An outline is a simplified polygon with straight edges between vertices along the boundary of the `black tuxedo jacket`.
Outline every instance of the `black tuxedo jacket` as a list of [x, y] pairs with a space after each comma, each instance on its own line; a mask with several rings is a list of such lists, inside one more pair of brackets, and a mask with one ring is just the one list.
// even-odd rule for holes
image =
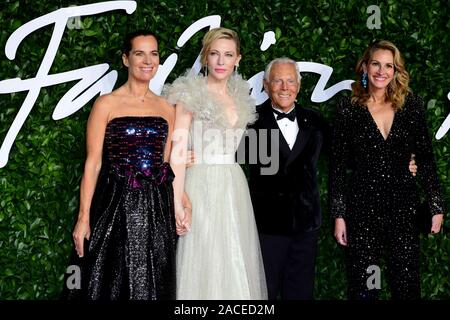
[[[292, 235], [300, 232], [317, 230], [322, 222], [317, 174], [317, 165], [320, 153], [326, 141], [328, 145], [330, 130], [318, 111], [303, 108], [296, 104], [295, 109], [299, 130], [294, 146], [290, 149], [279, 128], [273, 113], [270, 100], [257, 107], [259, 119], [248, 128], [248, 132], [240, 147], [245, 149], [245, 160], [249, 166], [249, 185], [256, 222], [260, 233], [283, 235]], [[274, 164], [267, 164], [264, 154], [278, 155], [278, 170], [273, 174], [264, 174], [261, 170]], [[278, 137], [271, 129], [275, 129], [278, 133]], [[254, 157], [256, 151], [258, 156]]]

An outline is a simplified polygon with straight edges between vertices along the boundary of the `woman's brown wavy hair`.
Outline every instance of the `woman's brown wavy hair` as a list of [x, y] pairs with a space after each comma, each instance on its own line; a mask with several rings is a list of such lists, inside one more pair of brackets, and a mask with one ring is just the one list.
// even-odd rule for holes
[[386, 102], [391, 102], [395, 111], [401, 110], [404, 104], [405, 98], [407, 94], [410, 90], [408, 85], [409, 83], [409, 73], [405, 70], [404, 61], [399, 50], [392, 42], [385, 40], [380, 40], [370, 45], [365, 51], [362, 57], [358, 62], [355, 69], [357, 77], [357, 80], [352, 85], [352, 103], [367, 106], [367, 101], [369, 100], [370, 96], [368, 89], [363, 87], [361, 83], [361, 79], [363, 74], [363, 65], [368, 66], [375, 52], [381, 49], [388, 50], [392, 52], [394, 59], [394, 66], [395, 70], [393, 78], [389, 84], [386, 91]]

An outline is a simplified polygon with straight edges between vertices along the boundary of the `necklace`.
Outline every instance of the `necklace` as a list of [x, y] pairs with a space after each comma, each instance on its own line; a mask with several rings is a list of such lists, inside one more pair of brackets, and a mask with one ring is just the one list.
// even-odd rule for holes
[[145, 96], [146, 98], [148, 92], [150, 91], [148, 89], [145, 94], [144, 95], [144, 96], [140, 97], [133, 94], [132, 94], [130, 89], [129, 88], [130, 94], [130, 95], [138, 99], [142, 102], [146, 101], [145, 100]]

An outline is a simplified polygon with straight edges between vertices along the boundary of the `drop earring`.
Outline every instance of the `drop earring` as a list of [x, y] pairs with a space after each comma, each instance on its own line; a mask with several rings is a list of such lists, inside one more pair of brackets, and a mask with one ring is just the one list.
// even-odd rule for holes
[[204, 67], [204, 72], [203, 72], [205, 77], [209, 76], [208, 75], [208, 69], [207, 62]]
[[368, 75], [365, 71], [362, 75], [361, 80], [362, 87], [366, 89], [368, 85]]
[[234, 75], [236, 76], [238, 73], [238, 69], [239, 65], [235, 65], [234, 70]]

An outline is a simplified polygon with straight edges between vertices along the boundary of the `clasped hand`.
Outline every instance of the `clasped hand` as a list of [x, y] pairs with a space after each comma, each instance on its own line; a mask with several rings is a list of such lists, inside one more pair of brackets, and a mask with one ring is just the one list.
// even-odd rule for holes
[[190, 229], [191, 222], [192, 216], [192, 205], [186, 193], [183, 194], [182, 203], [182, 207], [175, 208], [176, 231], [178, 235], [185, 235]]

